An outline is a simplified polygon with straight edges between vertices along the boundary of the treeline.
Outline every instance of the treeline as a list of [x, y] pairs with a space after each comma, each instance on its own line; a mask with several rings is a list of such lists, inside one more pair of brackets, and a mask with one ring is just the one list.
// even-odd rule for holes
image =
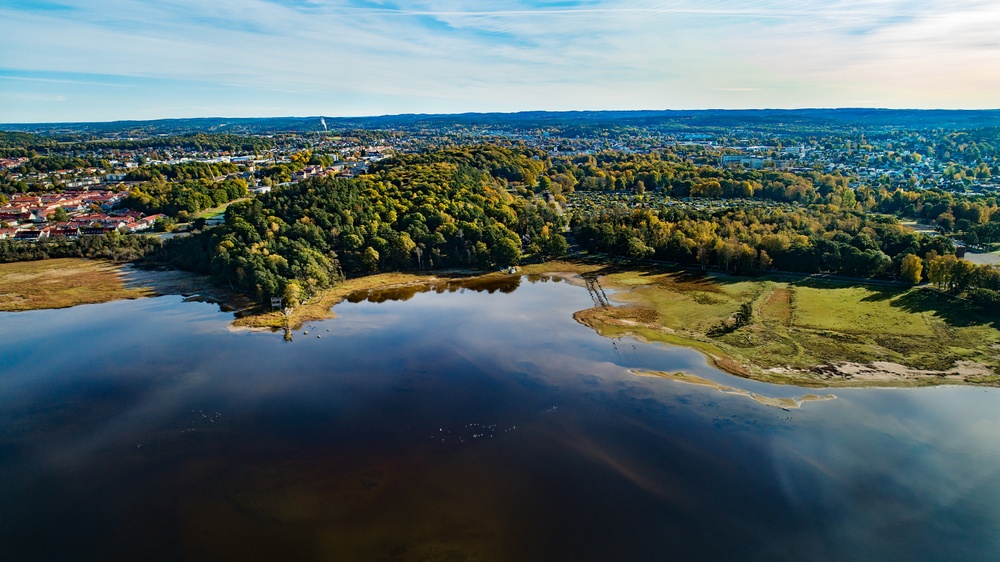
[[132, 150], [146, 148], [173, 148], [177, 147], [200, 152], [260, 153], [268, 151], [275, 146], [273, 139], [265, 137], [231, 134], [196, 133], [184, 135], [161, 137], [152, 137], [134, 140], [90, 140], [79, 144], [80, 149], [87, 150]]
[[104, 168], [106, 163], [94, 156], [81, 157], [71, 156], [34, 156], [27, 162], [13, 169], [14, 172], [26, 174], [52, 172], [63, 170], [75, 170], [85, 168]]
[[488, 173], [494, 178], [533, 187], [541, 174], [547, 167], [548, 157], [544, 151], [523, 149], [510, 149], [492, 145], [479, 145], [465, 148], [456, 148], [443, 151], [422, 153], [395, 157], [374, 163], [371, 168], [371, 173], [375, 174], [398, 167], [402, 164], [411, 165], [430, 164], [440, 162], [446, 162], [475, 169]]
[[571, 222], [576, 239], [587, 249], [633, 258], [651, 258], [745, 274], [773, 269], [809, 273], [819, 272], [866, 278], [900, 278], [905, 255], [930, 256], [954, 254], [954, 246], [946, 238], [918, 234], [908, 231], [893, 218], [821, 206], [787, 209], [763, 208], [718, 211], [714, 213], [678, 208], [660, 211], [640, 210], [630, 212], [618, 211], [584, 217], [576, 215]]
[[212, 179], [230, 174], [238, 173], [239, 169], [237, 165], [227, 162], [212, 163], [198, 162], [188, 162], [190, 163], [163, 165], [152, 165], [128, 172], [125, 177], [125, 181], [147, 181], [161, 179], [173, 181], [180, 181], [206, 179]]
[[673, 153], [663, 152], [641, 155], [607, 151], [598, 154], [556, 159], [540, 179], [539, 188], [559, 195], [575, 191], [627, 191], [637, 194], [655, 190], [659, 195], [677, 198], [751, 198], [808, 205], [825, 204], [849, 211], [873, 211], [920, 219], [938, 227], [944, 232], [977, 233], [973, 241], [998, 241], [993, 231], [985, 232], [981, 226], [1000, 216], [996, 197], [971, 194], [957, 194], [938, 189], [916, 190], [861, 184], [851, 187], [857, 181], [842, 175], [817, 172], [795, 173], [771, 170], [749, 170], [738, 168], [722, 168], [712, 165], [701, 166], [681, 160]]
[[930, 256], [927, 262], [927, 279], [941, 289], [956, 295], [962, 295], [983, 308], [996, 312], [1000, 312], [1000, 269], [993, 266], [980, 266], [958, 258], [952, 255]]
[[315, 178], [228, 208], [224, 226], [166, 243], [158, 258], [180, 267], [214, 275], [219, 281], [260, 300], [279, 295], [292, 302], [333, 284], [342, 277], [385, 271], [463, 267], [482, 268], [517, 264], [522, 256], [522, 244], [540, 256], [565, 253], [566, 242], [560, 233], [565, 223], [552, 207], [543, 202], [516, 198], [505, 190], [510, 177], [528, 179], [543, 167], [529, 155], [492, 146], [481, 146], [396, 158], [382, 162], [368, 175], [355, 179]]
[[56, 258], [94, 258], [107, 259], [119, 262], [129, 262], [138, 260], [151, 254], [160, 249], [161, 243], [158, 238], [145, 236], [125, 235], [113, 232], [106, 235], [92, 236], [83, 236], [77, 239], [42, 240], [32, 243], [27, 243], [10, 240], [0, 240], [0, 262], [4, 263], [11, 262], [40, 260]]
[[[551, 189], [556, 195], [576, 190], [589, 191], [628, 191], [640, 194], [650, 191], [676, 198], [754, 198], [806, 204], [827, 203], [858, 210], [866, 205], [874, 206], [877, 202], [870, 190], [857, 194], [849, 186], [849, 179], [843, 176], [813, 172], [802, 174], [770, 170], [750, 170], [738, 168], [719, 168], [715, 165], [699, 165], [682, 160], [672, 152], [661, 152], [644, 155], [627, 154], [614, 151], [555, 160], [541, 181], [541, 187]], [[717, 156], [711, 156], [710, 160], [717, 163]]]
[[162, 180], [149, 182], [131, 188], [127, 197], [119, 203], [119, 207], [143, 212], [147, 214], [161, 213], [184, 220], [190, 215], [247, 196], [248, 190], [246, 182], [241, 179], [228, 179], [218, 182], [206, 178], [194, 181], [168, 182]]
[[28, 157], [32, 157], [36, 155], [38, 150], [54, 148], [57, 144], [54, 140], [30, 133], [0, 131], [0, 158]]
[[890, 192], [881, 191], [877, 195], [877, 203], [874, 210], [906, 217], [917, 218], [936, 226], [946, 233], [959, 232], [968, 233], [977, 232], [977, 241], [980, 235], [985, 239], [996, 241], [996, 234], [992, 227], [983, 227], [993, 221], [1000, 220], [996, 198], [991, 196], [955, 194], [935, 189], [910, 191], [901, 189]]

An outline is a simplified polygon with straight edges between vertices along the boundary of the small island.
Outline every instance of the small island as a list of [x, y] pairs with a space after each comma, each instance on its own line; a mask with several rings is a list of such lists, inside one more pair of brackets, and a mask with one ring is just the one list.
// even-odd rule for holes
[[836, 399], [836, 396], [831, 394], [823, 395], [807, 394], [797, 398], [775, 397], [765, 396], [745, 390], [725, 385], [700, 377], [679, 372], [675, 373], [643, 371], [629, 371], [638, 376], [660, 378], [682, 383], [711, 388], [722, 393], [748, 397], [755, 402], [767, 406], [787, 410], [798, 409], [808, 402], [826, 401]]

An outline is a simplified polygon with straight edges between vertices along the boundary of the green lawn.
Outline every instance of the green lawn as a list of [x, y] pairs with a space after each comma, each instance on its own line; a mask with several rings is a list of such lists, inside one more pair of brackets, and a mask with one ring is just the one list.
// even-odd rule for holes
[[791, 289], [794, 314], [793, 326], [819, 330], [828, 330], [852, 334], [882, 334], [926, 336], [935, 335], [931, 325], [935, 320], [931, 312], [910, 312], [899, 306], [898, 298], [911, 290], [891, 288], [887, 289], [863, 287], [811, 286], [793, 285]]
[[216, 207], [205, 209], [197, 213], [193, 214], [190, 218], [192, 221], [199, 218], [210, 219], [224, 214], [229, 205], [237, 202], [249, 200], [251, 198], [241, 198]]

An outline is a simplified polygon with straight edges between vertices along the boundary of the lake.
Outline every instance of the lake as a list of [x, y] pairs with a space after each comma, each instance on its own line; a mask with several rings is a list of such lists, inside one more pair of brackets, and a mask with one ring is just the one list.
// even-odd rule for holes
[[720, 372], [694, 351], [601, 336], [572, 320], [572, 313], [594, 305], [586, 289], [562, 280], [512, 279], [357, 295], [334, 308], [337, 318], [306, 324], [285, 342], [281, 333], [231, 331], [232, 314], [215, 305], [172, 296], [0, 316], [0, 560], [363, 560], [367, 561], [564, 560], [984, 560], [1000, 559], [1000, 391], [961, 387], [903, 390], [835, 390], [836, 399], [783, 410], [709, 388], [630, 374], [629, 369], [684, 372], [769, 397], [797, 397], [813, 391], [746, 381]]

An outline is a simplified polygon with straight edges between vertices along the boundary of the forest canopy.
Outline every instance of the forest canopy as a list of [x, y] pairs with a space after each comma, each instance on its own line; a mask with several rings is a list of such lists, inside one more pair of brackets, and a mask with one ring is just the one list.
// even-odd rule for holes
[[382, 271], [418, 269], [506, 267], [518, 263], [525, 247], [542, 256], [564, 254], [567, 245], [561, 234], [565, 224], [553, 207], [539, 199], [533, 201], [510, 194], [509, 183], [533, 183], [546, 166], [536, 155], [490, 146], [480, 146], [388, 159], [373, 167], [370, 174], [354, 179], [321, 177], [288, 186], [256, 199], [229, 205], [224, 226], [167, 243], [160, 257], [180, 267], [210, 274], [240, 291], [260, 299], [288, 294], [313, 294], [345, 277]]

